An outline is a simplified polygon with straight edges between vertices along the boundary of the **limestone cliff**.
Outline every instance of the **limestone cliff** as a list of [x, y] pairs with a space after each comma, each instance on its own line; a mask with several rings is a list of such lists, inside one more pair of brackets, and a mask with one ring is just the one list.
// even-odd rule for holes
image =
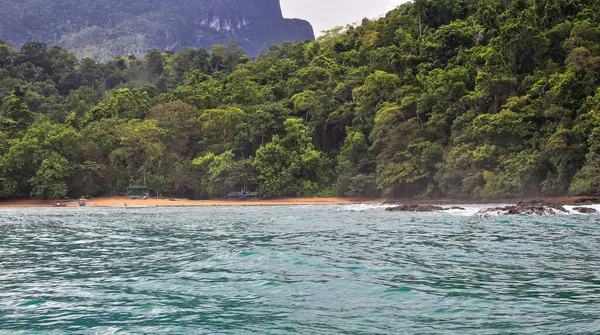
[[173, 0], [169, 1], [143, 0], [55, 0], [51, 1], [37, 0], [0, 0], [0, 38], [17, 47], [28, 41], [41, 41], [51, 45], [61, 45], [81, 57], [89, 56], [102, 61], [120, 55], [134, 54], [139, 57], [144, 55], [148, 49], [155, 47], [164, 50], [178, 51], [184, 46], [209, 49], [213, 44], [224, 44], [233, 39], [250, 55], [254, 55], [274, 44], [287, 41], [315, 39], [311, 25], [303, 20], [283, 18], [279, 0]]

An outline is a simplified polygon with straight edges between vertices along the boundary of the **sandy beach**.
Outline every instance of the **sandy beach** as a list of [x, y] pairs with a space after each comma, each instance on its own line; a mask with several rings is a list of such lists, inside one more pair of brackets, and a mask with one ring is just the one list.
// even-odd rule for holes
[[[263, 200], [265, 199], [248, 199], [244, 200], [234, 199], [189, 200], [176, 198], [164, 199], [148, 198], [150, 199], [133, 199], [129, 197], [119, 196], [115, 197], [101, 197], [89, 199], [86, 205], [88, 207], [171, 207], [206, 206], [261, 206], [306, 205], [332, 205], [355, 204], [374, 204], [386, 202], [386, 199], [376, 198], [286, 198]], [[23, 199], [19, 200], [0, 201], [0, 207], [53, 207], [59, 200], [47, 200]], [[75, 199], [63, 201], [69, 207], [79, 207], [78, 201]]]
[[[333, 197], [327, 198], [289, 198], [267, 199], [226, 199], [192, 200], [181, 198], [158, 199], [154, 198], [144, 199], [134, 199], [123, 196], [100, 197], [87, 200], [86, 207], [177, 207], [210, 206], [278, 206], [301, 205], [338, 205], [361, 204], [407, 204], [411, 203], [444, 205], [453, 204], [501, 204], [516, 203], [522, 200], [530, 201], [535, 199], [472, 199], [468, 200], [446, 199], [433, 199], [427, 200], [405, 199], [367, 198], [356, 197], [352, 198]], [[79, 207], [78, 199], [62, 200], [20, 199], [16, 200], [0, 201], [0, 207], [52, 207], [59, 201], [64, 203], [68, 207]], [[562, 197], [560, 198], [545, 198], [544, 200], [552, 201], [565, 204], [590, 200], [596, 203], [600, 203], [600, 197]]]

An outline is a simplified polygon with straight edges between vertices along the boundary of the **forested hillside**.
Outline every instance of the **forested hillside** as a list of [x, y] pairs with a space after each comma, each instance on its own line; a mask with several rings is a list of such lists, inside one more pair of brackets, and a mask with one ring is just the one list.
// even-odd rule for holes
[[19, 53], [7, 45], [0, 45], [0, 93], [2, 100], [0, 127], [0, 196], [5, 198], [120, 194], [128, 183], [146, 183], [168, 196], [217, 197], [246, 185], [268, 196], [359, 195], [369, 196], [485, 198], [597, 193], [600, 189], [600, 4], [595, 0], [420, 0], [401, 6], [377, 21], [364, 20], [360, 26], [336, 29], [317, 41], [278, 44], [252, 61], [233, 44], [215, 46], [209, 51], [187, 48], [178, 53], [149, 51], [144, 61], [122, 57], [103, 63], [78, 59], [66, 50], [34, 42], [24, 44]]

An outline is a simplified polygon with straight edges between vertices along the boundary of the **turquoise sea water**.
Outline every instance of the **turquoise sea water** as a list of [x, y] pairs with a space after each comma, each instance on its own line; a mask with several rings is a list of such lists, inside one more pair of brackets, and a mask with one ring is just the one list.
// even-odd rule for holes
[[353, 205], [349, 206], [158, 208], [74, 208], [0, 209], [0, 333], [11, 334], [402, 334], [600, 334], [600, 216], [583, 215], [479, 218], [457, 211], [446, 213], [389, 213], [380, 206]]

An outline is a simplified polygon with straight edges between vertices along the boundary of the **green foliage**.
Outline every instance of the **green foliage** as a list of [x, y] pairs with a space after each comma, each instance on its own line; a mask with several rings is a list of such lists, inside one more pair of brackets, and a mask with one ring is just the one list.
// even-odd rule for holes
[[69, 192], [67, 183], [73, 172], [73, 165], [77, 163], [78, 157], [76, 156], [79, 149], [79, 136], [74, 129], [67, 126], [43, 121], [31, 125], [21, 137], [9, 140], [9, 148], [4, 154], [1, 165], [4, 174], [9, 181], [5, 188], [13, 189], [16, 194], [23, 196], [29, 195], [43, 197], [51, 197], [62, 196]]
[[68, 192], [68, 188], [64, 180], [72, 173], [72, 167], [67, 159], [54, 152], [52, 152], [47, 158], [43, 159], [34, 177], [28, 180], [33, 188], [30, 195], [34, 196], [48, 198], [59, 198], [65, 196]]
[[266, 198], [279, 195], [286, 196], [307, 196], [314, 195], [319, 191], [321, 183], [326, 183], [329, 178], [328, 162], [321, 152], [315, 150], [308, 133], [307, 127], [298, 118], [290, 118], [284, 122], [285, 136], [281, 138], [275, 134], [272, 141], [260, 147], [256, 152], [256, 156], [252, 164], [256, 170], [261, 192]]
[[6, 125], [11, 127], [15, 131], [24, 131], [33, 121], [34, 116], [24, 101], [24, 95], [23, 88], [17, 86], [11, 93], [11, 94], [4, 98], [1, 109], [2, 115], [12, 121], [10, 125], [5, 123]]
[[350, 128], [337, 159], [337, 165], [336, 169], [337, 175], [336, 192], [338, 196], [378, 196], [375, 177], [372, 173], [368, 175], [362, 174], [369, 172], [372, 159], [369, 154], [369, 146], [367, 142], [367, 138], [359, 131]]
[[207, 147], [209, 151], [221, 152], [227, 150], [233, 149], [236, 145], [236, 140], [238, 133], [238, 127], [246, 121], [247, 116], [242, 109], [231, 107], [226, 109], [213, 109], [204, 111], [199, 118], [199, 122], [203, 135], [202, 144]]
[[121, 141], [120, 146], [111, 153], [111, 160], [132, 171], [137, 171], [132, 181], [137, 182], [141, 182], [145, 187], [147, 183], [148, 172], [155, 164], [159, 164], [161, 159], [165, 152], [166, 148], [162, 140], [162, 136], [166, 133], [163, 129], [159, 127], [157, 120], [146, 120], [142, 121], [134, 119], [124, 124], [121, 129]]
[[362, 196], [486, 198], [600, 193], [600, 15], [600, 8], [591, 1], [517, 0], [513, 1], [479, 0], [421, 0], [402, 5], [378, 20], [364, 20], [361, 25], [334, 28], [315, 42], [282, 43], [250, 60], [235, 43], [215, 45], [210, 52], [186, 47], [180, 53], [145, 50], [146, 60], [126, 55], [100, 64], [91, 59], [77, 59], [72, 53], [36, 42], [28, 43], [19, 51], [0, 42], [0, 198], [44, 196], [120, 194], [129, 183], [147, 183], [168, 196], [217, 197], [239, 189], [258, 190], [266, 196]]
[[230, 150], [218, 155], [211, 153], [197, 158], [193, 160], [192, 164], [202, 171], [198, 187], [198, 193], [203, 196], [210, 197], [220, 197], [234, 190], [243, 188], [254, 181], [254, 177], [248, 160], [235, 160], [234, 152]]
[[88, 122], [95, 121], [105, 118], [118, 117], [128, 119], [143, 119], [150, 112], [151, 106], [151, 101], [148, 93], [139, 89], [119, 89], [112, 92], [107, 99], [101, 102], [88, 113], [87, 120]]

